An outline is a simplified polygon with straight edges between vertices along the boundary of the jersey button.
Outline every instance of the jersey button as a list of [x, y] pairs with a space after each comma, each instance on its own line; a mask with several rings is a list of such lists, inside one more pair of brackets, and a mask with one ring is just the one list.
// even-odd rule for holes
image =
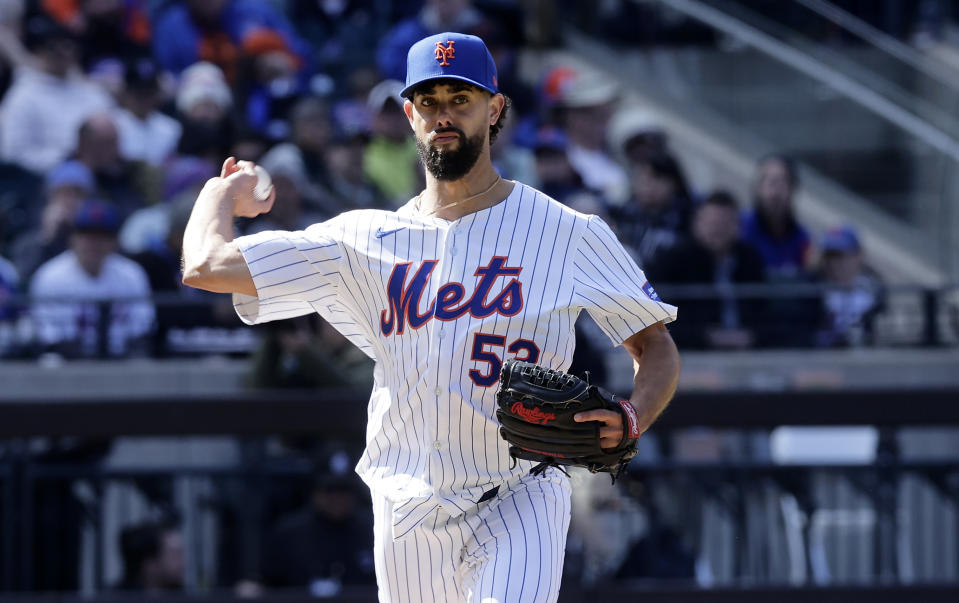
[[439, 450], [443, 448], [443, 442], [439, 440], [437, 440], [433, 442], [433, 447], [437, 450]]
[[457, 248], [454, 247], [450, 249], [450, 255], [453, 256], [457, 255]]
[[434, 391], [435, 395], [437, 396], [441, 396], [443, 392], [444, 391], [440, 388], [436, 388]]

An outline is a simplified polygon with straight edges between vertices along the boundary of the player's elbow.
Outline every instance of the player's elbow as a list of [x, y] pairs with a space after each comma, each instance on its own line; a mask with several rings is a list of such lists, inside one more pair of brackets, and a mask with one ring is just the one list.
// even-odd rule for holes
[[182, 272], [182, 283], [186, 286], [218, 293], [242, 293], [256, 296], [256, 288], [249, 269], [241, 253], [234, 243], [230, 242], [207, 250], [192, 250], [184, 248]]
[[210, 261], [203, 261], [195, 264], [185, 263], [182, 272], [182, 282], [185, 286], [217, 293], [241, 293], [253, 296], [257, 296], [257, 290], [248, 269], [245, 264], [234, 265], [230, 264], [225, 265]]
[[185, 253], [183, 258], [182, 269], [182, 283], [188, 287], [210, 291], [219, 292], [217, 284], [221, 279], [219, 273], [220, 271], [215, 264], [214, 260], [209, 255], [197, 254], [189, 254]]
[[183, 285], [199, 289], [210, 290], [210, 284], [212, 279], [213, 273], [208, 262], [201, 262], [188, 264], [184, 262], [182, 273], [182, 281]]

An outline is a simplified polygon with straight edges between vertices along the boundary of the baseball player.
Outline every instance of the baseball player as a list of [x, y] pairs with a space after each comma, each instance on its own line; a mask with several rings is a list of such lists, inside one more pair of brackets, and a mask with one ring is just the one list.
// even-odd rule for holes
[[[495, 63], [481, 38], [457, 33], [443, 33], [420, 40], [409, 51], [404, 107], [426, 169], [426, 188], [397, 211], [353, 210], [298, 232], [271, 231], [233, 239], [233, 218], [269, 212], [274, 196], [261, 201], [252, 196], [256, 178], [253, 164], [226, 159], [220, 176], [209, 181], [197, 199], [184, 239], [184, 284], [233, 295], [239, 317], [251, 324], [317, 312], [375, 361], [373, 390], [369, 400], [366, 449], [355, 470], [370, 488], [374, 505], [375, 565], [381, 601], [555, 601], [558, 596], [570, 510], [570, 483], [556, 467], [531, 473], [534, 462], [513, 459], [497, 431], [495, 389], [503, 361], [514, 358], [561, 370], [572, 361], [575, 317], [584, 308], [615, 343], [622, 344], [635, 360], [635, 388], [631, 398], [642, 432], [650, 426], [672, 397], [678, 377], [679, 355], [663, 324], [676, 318], [676, 308], [662, 302], [606, 224], [596, 217], [577, 213], [528, 186], [500, 178], [490, 161], [490, 146], [509, 106], [498, 90]], [[600, 421], [603, 446], [614, 446], [623, 435], [623, 415], [606, 410], [581, 412], [576, 421]]]

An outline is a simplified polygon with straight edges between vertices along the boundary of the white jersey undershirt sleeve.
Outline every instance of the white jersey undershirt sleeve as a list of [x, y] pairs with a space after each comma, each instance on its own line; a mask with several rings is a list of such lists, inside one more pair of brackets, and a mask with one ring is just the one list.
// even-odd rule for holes
[[299, 316], [318, 311], [318, 306], [333, 304], [340, 282], [336, 265], [342, 257], [342, 252], [337, 242], [326, 233], [326, 225], [321, 223], [298, 232], [267, 231], [237, 238], [236, 242], [250, 270], [257, 292], [257, 297], [236, 293], [233, 297], [234, 307], [240, 318], [247, 324], [255, 324]]
[[590, 216], [573, 259], [573, 304], [585, 308], [595, 322], [616, 345], [620, 344], [634, 334], [657, 322], [670, 322], [676, 319], [677, 308], [661, 301], [645, 276], [605, 222], [597, 216]]

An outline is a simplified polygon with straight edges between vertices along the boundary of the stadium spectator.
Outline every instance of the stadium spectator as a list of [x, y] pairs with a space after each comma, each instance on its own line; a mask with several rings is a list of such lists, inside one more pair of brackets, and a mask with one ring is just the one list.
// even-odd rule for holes
[[162, 170], [162, 179], [160, 197], [161, 202], [152, 204], [135, 211], [125, 219], [119, 235], [120, 248], [125, 254], [136, 254], [157, 245], [162, 246], [171, 228], [171, 216], [179, 199], [195, 195], [208, 179], [216, 175], [216, 166], [200, 158], [187, 156], [173, 157], [164, 164]]
[[263, 329], [264, 335], [261, 345], [254, 355], [248, 384], [255, 388], [310, 388], [344, 386], [366, 387], [372, 385], [372, 361], [331, 326], [317, 316], [309, 316], [267, 324]]
[[7, 2], [0, 3], [0, 97], [1, 99], [12, 82], [14, 70], [33, 59], [24, 47], [21, 38], [21, 33], [25, 10], [25, 0], [11, 0]]
[[685, 299], [680, 295], [669, 295], [671, 302], [683, 304], [683, 321], [671, 326], [670, 331], [679, 346], [689, 348], [744, 348], [752, 346], [756, 338], [754, 330], [763, 320], [763, 300], [736, 297], [734, 287], [740, 283], [762, 283], [765, 277], [762, 259], [755, 248], [741, 240], [739, 228], [739, 210], [735, 199], [726, 192], [718, 191], [708, 196], [695, 210], [692, 221], [691, 236], [672, 248], [663, 249], [648, 266], [647, 276], [660, 284], [699, 284], [714, 292], [715, 296], [707, 299], [696, 297]]
[[360, 132], [350, 133], [338, 129], [326, 146], [324, 156], [329, 169], [329, 191], [337, 200], [340, 206], [346, 208], [382, 208], [386, 206], [386, 201], [364, 171], [363, 163], [367, 140], [366, 134]]
[[793, 280], [801, 276], [807, 267], [810, 255], [810, 238], [807, 231], [797, 220], [794, 210], [794, 197], [799, 183], [797, 167], [792, 159], [782, 155], [770, 155], [759, 160], [753, 191], [754, 203], [752, 210], [743, 216], [743, 237], [760, 251], [764, 261], [768, 277], [775, 281]]
[[144, 164], [128, 160], [120, 154], [119, 131], [112, 115], [108, 113], [97, 113], [88, 117], [80, 127], [74, 158], [89, 168], [95, 177], [97, 196], [112, 203], [125, 215], [145, 205], [148, 198], [158, 196], [160, 193], [150, 194], [144, 183], [148, 181], [143, 174]]
[[154, 55], [163, 68], [177, 75], [199, 61], [210, 62], [221, 69], [230, 83], [236, 81], [238, 63], [246, 36], [262, 30], [269, 30], [279, 35], [288, 49], [303, 59], [308, 59], [308, 46], [298, 38], [289, 22], [273, 3], [260, 0], [174, 0], [161, 9], [155, 20], [155, 32], [153, 38]]
[[607, 126], [620, 93], [618, 83], [595, 72], [560, 66], [549, 71], [546, 76], [543, 89], [544, 99], [553, 114], [549, 119], [563, 128], [569, 138], [568, 154], [570, 162], [580, 175], [587, 187], [601, 193], [612, 205], [623, 205], [629, 197], [629, 180], [626, 173], [610, 154], [607, 136]]
[[610, 213], [622, 241], [636, 251], [638, 264], [643, 267], [649, 265], [657, 254], [678, 244], [681, 239], [689, 234], [690, 214], [692, 206], [691, 195], [682, 169], [676, 157], [666, 153], [660, 153], [641, 158], [630, 165], [629, 172], [632, 196], [625, 205], [610, 207]]
[[621, 156], [624, 161], [628, 163], [638, 162], [650, 156], [668, 152], [668, 136], [656, 115], [647, 109], [629, 107], [615, 113], [609, 122], [609, 131], [610, 145], [613, 151]]
[[337, 594], [344, 585], [374, 584], [372, 537], [369, 514], [358, 511], [360, 500], [357, 491], [357, 479], [351, 472], [353, 462], [344, 450], [330, 454], [327, 466], [317, 471], [309, 500], [305, 507], [280, 519], [269, 533], [263, 557], [263, 570], [266, 586], [276, 588], [306, 588], [315, 597], [328, 597]]
[[151, 25], [148, 12], [148, 0], [42, 0], [41, 5], [44, 11], [73, 33], [78, 39], [84, 69], [88, 71], [105, 62], [120, 64], [125, 60], [135, 57], [145, 57], [150, 55]]
[[21, 307], [13, 298], [20, 293], [20, 280], [15, 267], [12, 263], [0, 256], [0, 358], [16, 355], [24, 338], [17, 327], [18, 322], [22, 314]]
[[185, 562], [185, 547], [183, 537], [178, 527], [170, 522], [148, 521], [125, 527], [120, 534], [120, 548], [123, 565], [122, 581], [116, 585], [117, 590], [136, 591], [151, 594], [181, 590], [184, 584]]
[[[16, 311], [12, 303], [12, 297], [17, 293], [19, 284], [19, 276], [15, 267], [12, 263], [0, 256], [0, 322], [7, 321], [16, 315]], [[3, 350], [3, 345], [0, 341], [0, 350]]]
[[571, 164], [567, 155], [568, 139], [562, 130], [554, 126], [544, 126], [537, 134], [533, 147], [537, 187], [547, 195], [567, 205], [573, 205], [584, 196], [596, 196], [586, 188], [581, 177]]
[[855, 229], [848, 225], [830, 229], [825, 234], [820, 245], [822, 254], [817, 278], [823, 286], [823, 325], [818, 334], [817, 344], [821, 346], [856, 346], [873, 342], [873, 323], [884, 302], [883, 287], [880, 278], [864, 264], [861, 244]]
[[371, 128], [371, 138], [364, 155], [364, 172], [379, 190], [381, 195], [398, 206], [409, 200], [419, 183], [420, 173], [417, 169], [419, 159], [409, 123], [403, 109], [404, 100], [399, 94], [405, 86], [398, 80], [383, 80], [371, 90], [368, 99], [368, 109], [372, 117]]
[[199, 62], [186, 69], [181, 75], [175, 101], [177, 116], [186, 134], [181, 136], [177, 150], [178, 154], [198, 157], [216, 164], [230, 150], [234, 137], [234, 126], [230, 112], [233, 106], [233, 96], [221, 69], [209, 62]]
[[182, 132], [181, 123], [159, 110], [163, 100], [158, 69], [154, 61], [148, 58], [140, 58], [126, 62], [124, 76], [124, 87], [121, 93], [121, 106], [116, 109], [113, 114], [119, 134], [119, 146], [121, 155], [128, 160], [141, 161], [154, 165], [160, 165], [175, 152]]
[[381, 39], [383, 23], [378, 12], [375, 0], [348, 0], [320, 2], [313, 0], [290, 0], [288, 12], [290, 20], [303, 38], [313, 42], [313, 61], [317, 70], [333, 78], [337, 89], [346, 90], [353, 73], [376, 64], [376, 45], [368, 42]]
[[233, 138], [231, 148], [229, 155], [244, 160], [252, 161], [256, 163], [260, 162], [263, 156], [274, 146], [274, 142], [265, 135], [240, 124]]
[[[87, 357], [126, 356], [142, 350], [144, 340], [153, 327], [154, 311], [148, 277], [139, 264], [116, 253], [116, 240], [121, 221], [119, 210], [103, 201], [91, 200], [84, 202], [74, 216], [68, 249], [40, 266], [30, 283], [30, 294], [34, 298], [31, 312], [37, 337], [43, 349], [69, 357]], [[101, 316], [107, 316], [108, 322], [102, 325]], [[109, 304], [102, 311], [100, 304]]]
[[244, 126], [273, 140], [280, 140], [288, 137], [290, 129], [288, 114], [298, 99], [309, 91], [309, 72], [305, 60], [293, 51], [280, 33], [269, 29], [256, 29], [245, 35], [241, 46], [237, 77], [233, 87], [237, 95], [237, 105], [241, 109]]
[[38, 267], [43, 263], [66, 250], [74, 216], [83, 201], [93, 195], [96, 187], [94, 175], [86, 165], [75, 160], [68, 160], [49, 171], [45, 180], [45, 199], [36, 224], [20, 233], [12, 245], [10, 257], [17, 267], [24, 280], [29, 280]]
[[290, 141], [276, 145], [262, 157], [261, 162], [285, 164], [289, 169], [306, 175], [306, 180], [301, 185], [301, 192], [307, 201], [309, 210], [331, 217], [344, 209], [341, 203], [329, 190], [330, 170], [326, 163], [326, 150], [333, 134], [327, 104], [320, 98], [311, 96], [300, 100], [291, 111], [292, 132]]
[[433, 34], [449, 31], [479, 35], [481, 29], [484, 40], [492, 30], [496, 29], [473, 4], [470, 0], [426, 0], [421, 10], [414, 16], [400, 21], [382, 37], [376, 53], [377, 63], [381, 74], [384, 78], [405, 81], [407, 52], [416, 41]]
[[365, 67], [351, 73], [345, 86], [343, 86], [341, 95], [332, 102], [331, 112], [333, 123], [344, 132], [351, 134], [359, 132], [368, 133], [371, 128], [372, 116], [369, 111], [368, 100], [370, 92], [381, 80], [375, 68]]
[[87, 117], [97, 112], [108, 110], [114, 103], [109, 94], [88, 79], [80, 70], [77, 61], [78, 48], [75, 37], [65, 28], [48, 16], [40, 14], [26, 20], [24, 34], [26, 47], [32, 54], [32, 59], [21, 66], [0, 107], [0, 157], [39, 174], [44, 173], [68, 156], [76, 148], [78, 128]]
[[[753, 207], [742, 216], [743, 239], [754, 246], [762, 255], [767, 281], [780, 286], [809, 286], [812, 276], [808, 269], [812, 251], [810, 235], [795, 216], [794, 199], [799, 183], [798, 168], [790, 157], [774, 154], [763, 158], [758, 162], [756, 177], [753, 186]], [[818, 297], [798, 289], [795, 296], [779, 296], [769, 299], [766, 308], [767, 319], [759, 345], [773, 347], [807, 347], [815, 344], [816, 330], [821, 320], [821, 311]]]

